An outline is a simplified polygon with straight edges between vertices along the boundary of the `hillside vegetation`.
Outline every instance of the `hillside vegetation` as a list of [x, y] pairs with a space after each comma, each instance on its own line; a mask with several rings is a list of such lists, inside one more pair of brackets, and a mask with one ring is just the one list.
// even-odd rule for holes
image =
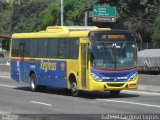
[[[134, 31], [137, 38], [138, 38], [138, 42], [154, 42], [160, 45], [160, 0], [64, 0], [64, 25], [84, 25], [84, 13], [87, 11], [92, 11], [92, 7], [95, 5], [114, 6], [117, 8], [117, 19], [116, 23], [109, 23], [93, 22], [90, 16], [88, 19], [88, 25], [93, 25], [101, 27], [108, 27], [122, 29], [128, 29]], [[8, 2], [0, 2], [0, 33], [9, 33], [11, 34], [17, 32], [29, 32], [38, 31], [46, 28], [46, 26], [53, 25], [60, 25], [60, 0], [8, 0]]]

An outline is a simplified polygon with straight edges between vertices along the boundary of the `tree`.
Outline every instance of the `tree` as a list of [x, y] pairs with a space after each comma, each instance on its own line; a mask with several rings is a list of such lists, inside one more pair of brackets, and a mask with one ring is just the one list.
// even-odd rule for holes
[[113, 0], [99, 0], [98, 4], [103, 5], [103, 4], [111, 6], [116, 6], [118, 15], [117, 22], [112, 24], [112, 28], [129, 29], [135, 32], [135, 34], [138, 40], [137, 42], [151, 42], [151, 36], [153, 24], [156, 17], [159, 11], [159, 8], [160, 4], [159, 0]]
[[152, 41], [158, 46], [160, 46], [160, 16], [158, 16], [155, 21], [154, 24], [152, 37]]
[[[87, 10], [91, 9], [96, 0], [77, 0], [79, 1], [71, 0], [64, 0], [64, 25], [83, 25], [84, 14]], [[60, 0], [56, 0], [50, 4], [49, 5], [47, 9], [42, 12], [42, 23], [44, 27], [48, 26], [49, 25], [60, 25]]]
[[84, 23], [84, 16], [85, 12], [91, 10], [93, 5], [97, 2], [94, 0], [76, 0], [78, 1], [72, 0], [67, 0], [63, 3], [65, 4], [64, 11], [65, 11], [64, 15], [64, 18], [67, 18], [63, 21], [65, 21], [65, 25], [83, 25]]
[[10, 33], [10, 29], [11, 17], [11, 12], [10, 8], [8, 4], [4, 2], [0, 2], [0, 33]]
[[45, 2], [47, 1], [41, 0], [37, 0], [28, 2], [27, 0], [23, 0], [22, 4], [19, 6], [20, 5], [15, 5], [12, 16], [12, 23], [11, 30], [14, 32], [25, 32], [40, 31], [42, 29], [41, 20], [41, 12], [46, 8], [48, 3]]
[[[109, 23], [93, 22], [91, 16], [88, 20], [89, 25], [92, 26], [105, 27], [109, 27], [119, 29], [128, 29], [134, 31], [136, 36], [138, 40], [137, 42], [151, 42], [151, 39], [157, 43], [158, 39], [158, 33], [159, 27], [158, 29], [159, 20], [158, 16], [160, 15], [160, 0], [64, 0], [64, 25], [83, 25], [84, 19], [84, 15], [86, 11], [92, 11], [92, 7], [95, 5], [114, 6], [117, 8], [117, 23]], [[0, 4], [0, 32], [8, 33], [19, 32], [29, 32], [42, 30], [48, 26], [53, 25], [60, 25], [60, 0], [10, 0], [9, 5], [4, 2]]]
[[9, 4], [12, 6], [14, 6], [16, 4], [21, 5], [22, 0], [9, 0]]
[[54, 2], [51, 2], [45, 10], [41, 12], [41, 19], [42, 17], [41, 21], [43, 28], [46, 28], [47, 26], [54, 25], [59, 25], [60, 21], [59, 23], [60, 19], [59, 18], [60, 10], [59, 3], [60, 5], [59, 0], [58, 0]]

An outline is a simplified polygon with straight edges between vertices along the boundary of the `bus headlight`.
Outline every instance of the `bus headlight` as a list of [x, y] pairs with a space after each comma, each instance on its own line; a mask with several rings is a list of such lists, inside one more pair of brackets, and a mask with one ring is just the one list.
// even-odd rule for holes
[[92, 78], [96, 81], [100, 82], [103, 81], [100, 77], [93, 73], [90, 74]]
[[136, 80], [136, 79], [138, 75], [137, 73], [133, 74], [128, 80], [128, 81], [132, 81]]

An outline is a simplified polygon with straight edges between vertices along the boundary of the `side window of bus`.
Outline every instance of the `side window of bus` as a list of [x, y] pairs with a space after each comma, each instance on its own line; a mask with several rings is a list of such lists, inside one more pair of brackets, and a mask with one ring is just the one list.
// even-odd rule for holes
[[38, 42], [39, 40], [38, 45], [38, 57], [43, 58], [47, 57], [48, 41], [48, 39], [39, 39]]
[[12, 40], [12, 54], [11, 52], [12, 56], [13, 57], [19, 57], [19, 40]]
[[59, 38], [58, 51], [58, 58], [62, 59], [66, 59], [67, 57], [67, 39], [62, 39], [64, 38], [60, 39]]
[[48, 39], [48, 57], [51, 58], [57, 58], [58, 48], [58, 39]]
[[29, 40], [25, 40], [24, 45], [25, 43], [25, 46], [24, 57], [28, 57], [29, 55]]
[[[22, 55], [23, 54], [24, 57], [28, 57], [29, 53], [29, 48], [28, 50], [29, 44], [28, 46], [29, 40], [27, 39], [23, 39], [25, 40], [20, 40], [19, 44], [19, 47], [21, 46], [22, 45], [23, 45], [23, 49], [25, 50], [21, 51], [20, 49], [21, 48], [19, 48], [19, 53], [20, 51], [21, 56], [20, 54], [21, 57]], [[23, 52], [25, 53], [23, 53], [21, 52]]]
[[78, 57], [79, 41], [78, 38], [72, 38], [74, 39], [70, 39], [69, 42], [69, 59], [77, 59]]
[[29, 57], [37, 57], [38, 45], [38, 40], [32, 39], [30, 40], [29, 41]]

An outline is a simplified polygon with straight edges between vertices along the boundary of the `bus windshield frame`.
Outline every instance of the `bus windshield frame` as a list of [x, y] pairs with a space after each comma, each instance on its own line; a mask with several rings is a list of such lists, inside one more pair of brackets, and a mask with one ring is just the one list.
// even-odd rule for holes
[[[131, 69], [137, 67], [137, 48], [134, 39], [130, 33], [123, 32], [125, 33], [120, 33], [116, 32], [116, 34], [114, 33], [96, 32], [95, 31], [93, 35], [91, 32], [90, 36], [91, 46], [91, 51], [92, 51], [90, 55], [91, 66], [94, 68], [105, 70], [124, 70]], [[112, 38], [104, 38], [108, 36]]]

